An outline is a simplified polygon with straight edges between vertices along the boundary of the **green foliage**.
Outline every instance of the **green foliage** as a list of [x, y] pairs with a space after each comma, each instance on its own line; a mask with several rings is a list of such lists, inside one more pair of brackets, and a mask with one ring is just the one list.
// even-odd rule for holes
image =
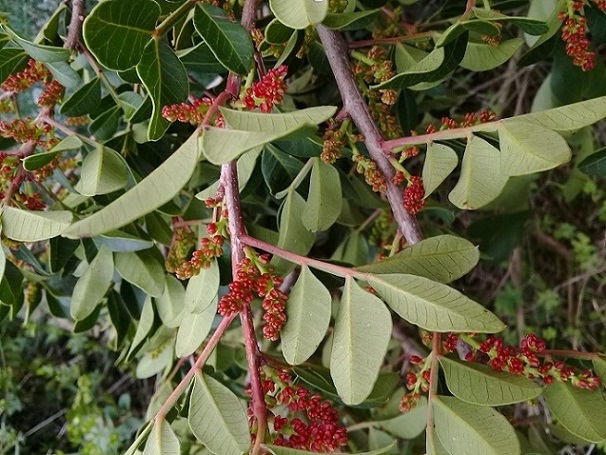
[[[606, 404], [597, 377], [606, 380], [605, 344], [603, 222], [606, 218], [603, 120], [606, 116], [602, 51], [606, 17], [596, 1], [470, 2], [417, 2], [413, 0], [296, 0], [240, 1], [104, 0], [93, 5], [64, 1], [47, 20], [24, 28], [14, 1], [0, 17], [0, 202], [2, 246], [0, 250], [0, 453], [253, 454], [367, 453], [519, 455], [606, 445]], [[586, 49], [561, 42], [562, 14], [572, 22], [587, 19], [594, 43]]]

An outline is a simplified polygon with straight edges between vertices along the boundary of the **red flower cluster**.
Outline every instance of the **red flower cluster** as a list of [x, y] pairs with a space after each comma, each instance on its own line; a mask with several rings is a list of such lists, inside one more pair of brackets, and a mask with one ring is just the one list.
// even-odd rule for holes
[[[565, 48], [567, 53], [573, 60], [573, 64], [580, 67], [584, 71], [591, 71], [595, 66], [595, 52], [589, 50], [590, 43], [588, 37], [587, 19], [584, 13], [585, 2], [581, 0], [574, 0], [566, 12], [562, 12], [559, 17], [563, 24], [561, 35], [562, 39], [566, 44]], [[602, 9], [600, 2], [596, 2], [597, 7]]]
[[21, 72], [11, 75], [0, 85], [0, 89], [9, 92], [20, 92], [29, 88], [37, 82], [42, 81], [44, 82], [52, 77], [51, 73], [46, 68], [43, 64], [31, 59], [30, 59], [26, 68]]
[[[53, 128], [49, 125], [40, 126], [32, 119], [28, 117], [22, 119], [15, 119], [9, 122], [4, 121], [0, 121], [0, 136], [7, 138], [11, 138], [18, 142], [23, 143], [33, 141], [42, 147], [47, 149], [56, 144], [58, 140], [52, 136]], [[46, 135], [51, 136], [45, 139], [42, 137]]]
[[408, 186], [404, 189], [404, 205], [407, 211], [413, 215], [417, 213], [424, 207], [425, 203], [424, 197], [425, 193], [423, 185], [423, 181], [421, 177], [417, 176], [412, 176], [409, 180]]
[[207, 97], [199, 98], [192, 97], [189, 103], [184, 102], [179, 104], [167, 105], [162, 108], [162, 116], [170, 122], [178, 121], [184, 123], [190, 123], [193, 125], [197, 125], [201, 124], [213, 100]]
[[410, 357], [410, 363], [413, 365], [418, 365], [423, 364], [419, 372], [407, 372], [406, 379], [406, 386], [411, 392], [404, 395], [400, 402], [400, 411], [404, 413], [409, 411], [416, 407], [421, 396], [421, 392], [427, 392], [429, 389], [429, 383], [431, 372], [429, 359], [423, 359], [415, 355]]
[[57, 81], [53, 80], [47, 86], [44, 92], [42, 93], [37, 102], [38, 106], [51, 108], [60, 101], [63, 95], [64, 91], [64, 87]]
[[[332, 453], [348, 443], [346, 428], [338, 426], [339, 417], [338, 413], [328, 401], [323, 401], [321, 395], [312, 393], [306, 388], [298, 384], [294, 384], [290, 374], [284, 370], [275, 370], [266, 366], [261, 370], [264, 377], [263, 384], [266, 403], [273, 415], [273, 432], [270, 432], [269, 440], [275, 445], [320, 453]], [[248, 412], [252, 426], [252, 410], [249, 406]]]
[[270, 70], [257, 82], [252, 84], [252, 87], [246, 89], [243, 99], [245, 105], [247, 109], [252, 110], [258, 106], [261, 112], [268, 113], [272, 111], [274, 105], [278, 105], [282, 102], [286, 89], [286, 84], [284, 80], [287, 74], [288, 69], [285, 65], [281, 65]]
[[466, 360], [471, 361], [479, 361], [486, 360], [492, 369], [496, 371], [507, 371], [513, 374], [523, 375], [531, 379], [542, 379], [544, 383], [549, 384], [555, 381], [569, 381], [574, 387], [593, 390], [600, 386], [600, 378], [588, 370], [580, 371], [562, 361], [553, 362], [548, 360], [541, 361], [538, 356], [545, 357], [546, 342], [534, 334], [529, 334], [521, 341], [519, 349], [513, 346], [505, 345], [503, 339], [491, 334], [472, 351], [467, 355]]
[[30, 210], [43, 210], [46, 206], [40, 193], [35, 192], [30, 194], [24, 192], [20, 192], [21, 187], [21, 183], [27, 179], [36, 180], [36, 174], [24, 173], [22, 169], [20, 174], [18, 171], [20, 163], [19, 157], [15, 155], [9, 155], [5, 153], [0, 153], [0, 200], [5, 198], [7, 189], [12, 185], [18, 185], [17, 191], [12, 195], [12, 200], [24, 206]]
[[234, 279], [229, 285], [229, 292], [221, 297], [218, 306], [218, 313], [225, 317], [241, 311], [245, 305], [249, 305], [256, 294], [263, 299], [262, 306], [264, 313], [263, 318], [266, 324], [263, 328], [264, 337], [272, 341], [277, 341], [280, 337], [280, 332], [286, 322], [285, 308], [288, 296], [278, 289], [283, 281], [281, 277], [274, 275], [273, 270], [269, 265], [269, 255], [262, 255], [257, 257], [246, 257], [239, 263]]

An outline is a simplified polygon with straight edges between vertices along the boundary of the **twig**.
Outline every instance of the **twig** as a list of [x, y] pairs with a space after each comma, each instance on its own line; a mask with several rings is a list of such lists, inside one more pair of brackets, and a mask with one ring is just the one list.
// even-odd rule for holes
[[347, 44], [337, 31], [329, 30], [321, 25], [317, 27], [318, 34], [322, 42], [337, 83], [345, 108], [364, 137], [366, 146], [372, 158], [376, 163], [386, 182], [386, 194], [399, 227], [407, 241], [411, 245], [418, 242], [423, 238], [415, 218], [405, 209], [402, 190], [391, 182], [394, 171], [388, 160], [383, 147], [383, 140], [371, 116], [367, 106], [359, 90], [349, 64]]
[[85, 14], [85, 0], [73, 0], [72, 3], [71, 19], [68, 28], [68, 32], [66, 40], [64, 44], [64, 48], [74, 50], [79, 44], [81, 37], [82, 26]]
[[189, 384], [195, 373], [201, 369], [233, 320], [237, 316], [234, 314], [223, 319], [211, 337], [193, 366], [186, 374], [175, 388], [157, 413], [154, 419], [157, 422], [163, 420], [167, 414], [174, 405], [177, 400], [185, 390]]

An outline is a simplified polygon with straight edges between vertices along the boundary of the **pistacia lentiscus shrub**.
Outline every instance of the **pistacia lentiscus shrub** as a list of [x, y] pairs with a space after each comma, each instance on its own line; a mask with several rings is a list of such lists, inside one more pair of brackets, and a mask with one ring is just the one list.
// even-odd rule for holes
[[[135, 364], [138, 378], [157, 377], [157, 392], [150, 401], [146, 422], [126, 454], [298, 454], [322, 452], [508, 455], [543, 453], [568, 445], [606, 444], [605, 360], [600, 354], [547, 342], [531, 332], [514, 339], [498, 336], [507, 326], [490, 309], [491, 301], [478, 302], [457, 289], [481, 258], [477, 246], [457, 234], [475, 210], [514, 211], [526, 207], [502, 202], [526, 179], [575, 161], [577, 172], [604, 175], [604, 157], [592, 135], [592, 126], [606, 117], [604, 54], [606, 2], [593, 0], [475, 1], [355, 0], [102, 0], [89, 9], [83, 0], [64, 1], [33, 40], [18, 34], [8, 15], [0, 16], [1, 197], [2, 225], [0, 320], [30, 315], [37, 306], [81, 331], [95, 327], [102, 341], [119, 353], [119, 362]], [[506, 99], [523, 88], [534, 100], [532, 107], [521, 94], [514, 110]], [[29, 95], [38, 101], [36, 112], [22, 112], [20, 101]], [[583, 162], [572, 156], [581, 133], [585, 139]], [[511, 77], [529, 75], [521, 89]], [[501, 84], [505, 98], [491, 96]]]

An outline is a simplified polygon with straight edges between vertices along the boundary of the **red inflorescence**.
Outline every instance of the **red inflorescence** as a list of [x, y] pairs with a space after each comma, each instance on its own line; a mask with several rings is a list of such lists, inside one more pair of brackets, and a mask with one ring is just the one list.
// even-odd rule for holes
[[425, 193], [423, 182], [422, 178], [418, 176], [412, 176], [409, 181], [408, 185], [404, 191], [404, 205], [407, 211], [413, 215], [417, 213], [424, 207], [425, 203], [424, 197]]
[[64, 87], [58, 82], [53, 80], [47, 86], [44, 92], [42, 93], [37, 102], [38, 106], [43, 107], [47, 107], [51, 108], [60, 101], [64, 91]]
[[274, 105], [278, 105], [282, 102], [286, 89], [285, 78], [287, 74], [287, 68], [284, 64], [270, 70], [257, 82], [252, 84], [252, 87], [246, 89], [243, 99], [245, 105], [247, 109], [252, 110], [259, 106], [260, 112], [268, 113], [272, 111]]
[[29, 88], [37, 82], [43, 81], [43, 82], [52, 77], [51, 73], [46, 68], [43, 64], [31, 59], [28, 62], [27, 67], [22, 71], [15, 74], [11, 75], [0, 85], [0, 89], [9, 92], [20, 92]]
[[513, 374], [526, 376], [530, 379], [542, 379], [545, 384], [549, 384], [555, 381], [569, 381], [574, 387], [592, 390], [596, 389], [600, 384], [600, 378], [587, 369], [581, 372], [562, 361], [552, 362], [548, 358], [541, 360], [538, 356], [545, 357], [546, 342], [532, 333], [523, 338], [519, 348], [512, 346], [505, 345], [503, 339], [494, 335], [490, 335], [482, 342], [478, 346], [477, 350], [470, 352], [467, 356], [468, 361], [486, 361], [490, 367], [496, 371], [506, 371]]
[[[262, 369], [265, 400], [270, 412], [270, 422], [273, 416], [273, 429], [266, 439], [275, 445], [320, 453], [331, 453], [346, 445], [348, 440], [346, 428], [339, 426], [339, 415], [337, 411], [328, 401], [324, 401], [319, 394], [312, 394], [307, 388], [294, 383], [289, 373], [285, 370], [276, 370], [266, 366]], [[248, 413], [250, 417], [249, 421], [252, 428], [254, 422], [252, 410], [249, 406]]]
[[[573, 60], [573, 64], [580, 67], [584, 71], [591, 71], [595, 66], [595, 52], [589, 50], [590, 44], [588, 36], [587, 19], [584, 13], [585, 2], [581, 0], [575, 0], [570, 8], [565, 12], [560, 13], [560, 19], [563, 23], [561, 34], [562, 39], [565, 43], [566, 52]], [[600, 2], [595, 2], [599, 9], [603, 9]]]
[[[280, 333], [286, 321], [286, 304], [289, 297], [278, 288], [282, 283], [282, 278], [274, 274], [272, 269], [268, 266], [269, 258], [266, 254], [255, 258], [244, 258], [238, 265], [234, 280], [229, 285], [229, 292], [221, 297], [218, 306], [218, 313], [225, 317], [241, 311], [245, 306], [251, 303], [255, 295], [263, 298], [262, 305], [264, 312], [263, 318], [266, 323], [263, 328], [263, 336], [270, 341], [277, 341], [280, 337]], [[259, 269], [269, 270], [264, 272]]]
[[192, 97], [190, 101], [171, 105], [164, 106], [162, 109], [162, 116], [167, 120], [171, 122], [178, 121], [182, 123], [189, 123], [193, 125], [197, 125], [201, 124], [209, 108], [212, 104], [212, 100], [208, 97], [198, 98]]

